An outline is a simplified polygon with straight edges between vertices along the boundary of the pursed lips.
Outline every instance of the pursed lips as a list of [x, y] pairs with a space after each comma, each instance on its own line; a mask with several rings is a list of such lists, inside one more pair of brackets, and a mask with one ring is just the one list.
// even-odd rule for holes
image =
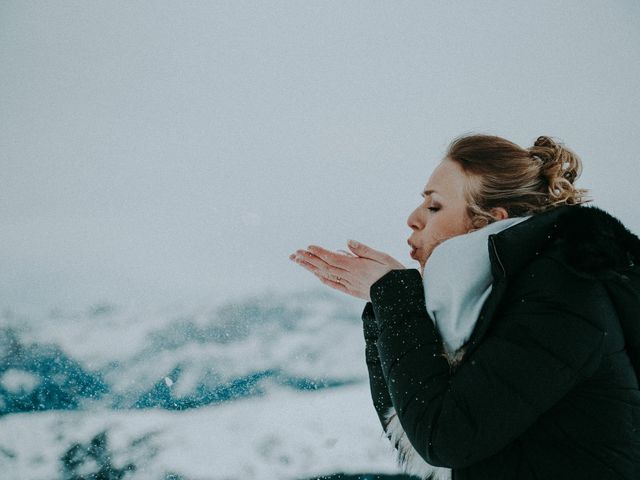
[[417, 250], [417, 247], [412, 244], [410, 240], [407, 240], [408, 245], [411, 247], [410, 256], [415, 259], [414, 255]]

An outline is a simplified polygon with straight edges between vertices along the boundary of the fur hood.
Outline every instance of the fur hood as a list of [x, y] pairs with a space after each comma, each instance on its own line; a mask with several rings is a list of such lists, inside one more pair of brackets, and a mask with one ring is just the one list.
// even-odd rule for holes
[[607, 278], [614, 272], [618, 272], [640, 263], [640, 239], [626, 228], [621, 221], [597, 206], [562, 206], [534, 215], [524, 222], [493, 236], [499, 251], [501, 260], [506, 266], [508, 272], [515, 273], [532, 260], [534, 256], [547, 248], [549, 244], [557, 242], [561, 259], [579, 275], [597, 278]]
[[[551, 243], [557, 243], [560, 257], [565, 264], [579, 275], [601, 279], [614, 277], [627, 278], [625, 274], [633, 270], [637, 278], [639, 268], [631, 268], [640, 264], [640, 239], [632, 233], [616, 218], [601, 209], [591, 206], [562, 206], [537, 215], [494, 236], [501, 265], [510, 274], [516, 273]], [[424, 460], [411, 444], [400, 422], [394, 407], [389, 407], [384, 416], [386, 425], [385, 432], [395, 456], [396, 463], [406, 473], [427, 480], [451, 480], [451, 468], [432, 466]], [[640, 340], [640, 331], [628, 333], [637, 322], [635, 316], [629, 322], [630, 328], [624, 325], [625, 320], [620, 318], [630, 339], [628, 347], [630, 356], [634, 361], [633, 349]], [[452, 369], [456, 368], [465, 355], [464, 347], [450, 355], [445, 355]], [[640, 344], [638, 344], [637, 362], [640, 366]]]
[[558, 237], [565, 239], [564, 252], [568, 264], [578, 271], [588, 275], [601, 276], [607, 271], [621, 271], [640, 262], [640, 239], [626, 228], [621, 221], [610, 214], [596, 207], [569, 207], [559, 224]]

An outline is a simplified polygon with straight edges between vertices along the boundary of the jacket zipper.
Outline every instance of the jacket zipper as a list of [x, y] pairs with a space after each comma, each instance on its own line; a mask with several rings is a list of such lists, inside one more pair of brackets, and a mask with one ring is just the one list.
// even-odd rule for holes
[[504, 277], [506, 277], [506, 271], [504, 267], [498, 254], [496, 246], [494, 241], [494, 237], [495, 236], [491, 235], [489, 237], [492, 248], [495, 256], [502, 271]]

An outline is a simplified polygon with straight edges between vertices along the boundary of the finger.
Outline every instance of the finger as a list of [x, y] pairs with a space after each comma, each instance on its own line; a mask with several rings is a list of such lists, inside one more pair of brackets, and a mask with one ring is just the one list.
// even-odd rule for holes
[[307, 246], [307, 251], [319, 258], [329, 265], [343, 270], [347, 270], [348, 264], [347, 265], [348, 260], [345, 255], [337, 254], [318, 246], [314, 245]]
[[329, 280], [339, 283], [340, 283], [349, 287], [351, 286], [351, 283], [349, 279], [340, 275], [341, 274], [329, 273], [320, 271], [319, 273], [323, 276]]
[[350, 257], [357, 258], [357, 256], [350, 252], [344, 251], [346, 250], [339, 249], [336, 251], [340, 252], [340, 253]]
[[336, 267], [334, 267], [330, 264], [324, 261], [323, 259], [312, 253], [304, 250], [297, 250], [295, 255], [297, 259], [305, 261], [312, 264], [318, 268], [326, 271], [330, 271], [331, 269], [338, 270], [343, 270]]
[[307, 268], [315, 274], [323, 277], [329, 280], [351, 286], [351, 282], [350, 277], [346, 276], [349, 273], [344, 270], [329, 266], [329, 265], [323, 262], [322, 266], [318, 267], [312, 263], [314, 262], [304, 259], [299, 262], [303, 267]]
[[354, 240], [349, 240], [348, 246], [357, 256], [366, 258], [374, 260], [380, 263], [384, 263], [388, 259], [388, 255], [386, 254]]
[[345, 276], [347, 271], [330, 266], [320, 259], [312, 254], [307, 252], [306, 256], [301, 255], [303, 254], [292, 255], [294, 261], [308, 270], [317, 275], [320, 275], [330, 280], [340, 282], [351, 285], [350, 279]]
[[294, 258], [293, 261], [294, 261], [301, 266], [305, 268], [315, 274], [316, 273], [320, 273], [320, 269], [314, 265], [307, 262], [302, 259], [298, 258]]
[[320, 275], [316, 275], [320, 280], [323, 283], [333, 288], [348, 294], [353, 295], [347, 286], [341, 283], [333, 281]]

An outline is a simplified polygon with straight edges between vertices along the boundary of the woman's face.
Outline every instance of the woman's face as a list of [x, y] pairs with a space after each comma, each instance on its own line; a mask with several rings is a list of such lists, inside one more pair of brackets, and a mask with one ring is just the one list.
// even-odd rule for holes
[[454, 236], [466, 233], [471, 230], [471, 223], [466, 209], [467, 207], [464, 195], [464, 186], [468, 178], [458, 163], [445, 157], [432, 173], [422, 193], [424, 200], [408, 217], [407, 224], [413, 231], [407, 242], [413, 247], [410, 256], [420, 263], [422, 273], [427, 260], [436, 246], [443, 241]]

